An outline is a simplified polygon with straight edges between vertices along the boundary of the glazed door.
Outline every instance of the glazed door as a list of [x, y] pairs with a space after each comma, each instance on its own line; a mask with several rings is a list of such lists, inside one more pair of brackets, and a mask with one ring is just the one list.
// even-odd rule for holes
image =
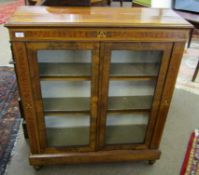
[[67, 43], [59, 42], [39, 42], [37, 43], [29, 43], [26, 45], [28, 53], [28, 60], [30, 69], [32, 88], [35, 105], [38, 129], [37, 133], [41, 152], [48, 153], [66, 151], [90, 151], [95, 150], [96, 144], [96, 122], [97, 114], [98, 92], [98, 84], [99, 48], [99, 43], [81, 43], [71, 42]]
[[101, 103], [100, 121], [98, 129], [99, 136], [98, 141], [100, 149], [145, 149], [149, 146], [153, 131], [152, 130], [156, 119], [159, 106], [161, 99], [162, 90], [169, 62], [172, 46], [170, 43], [105, 43], [102, 48], [103, 58], [103, 63], [101, 69], [103, 71], [103, 75], [100, 81], [100, 99]]

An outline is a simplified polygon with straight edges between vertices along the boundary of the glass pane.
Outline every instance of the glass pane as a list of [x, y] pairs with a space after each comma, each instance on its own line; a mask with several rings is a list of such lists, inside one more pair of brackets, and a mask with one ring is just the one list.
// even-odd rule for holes
[[113, 50], [111, 56], [111, 62], [110, 75], [113, 76], [157, 76], [158, 74], [162, 56], [162, 51], [139, 51], [121, 50]]
[[37, 56], [39, 65], [40, 76], [44, 78], [49, 77], [65, 77], [70, 76], [74, 77], [81, 76], [90, 76], [91, 74], [91, 51], [89, 50], [40, 50], [37, 52]]
[[69, 146], [84, 145], [88, 145], [89, 143], [89, 134], [90, 120], [90, 116], [89, 116], [85, 114], [66, 114], [62, 115], [57, 115], [59, 116], [53, 115], [49, 116], [47, 115], [45, 116], [45, 120], [47, 132], [47, 140], [48, 146]]
[[133, 80], [125, 81], [127, 80], [119, 81], [110, 81], [109, 86], [109, 100], [108, 109], [111, 110], [126, 110], [149, 109], [151, 108], [152, 102], [155, 86], [155, 81], [153, 80], [141, 80], [143, 81], [137, 80], [138, 81]]
[[41, 85], [42, 95], [43, 98], [52, 97], [90, 97], [90, 81], [41, 81]]
[[42, 100], [44, 109], [45, 124], [47, 136], [47, 145], [50, 147], [55, 147], [88, 146], [89, 144], [90, 136], [89, 132], [90, 128], [90, 108], [91, 86], [91, 73], [92, 59], [91, 50], [38, 50], [37, 53], [37, 60], [39, 68], [41, 91]]
[[107, 115], [107, 119], [106, 126], [107, 124], [106, 130], [106, 134], [105, 143], [108, 144], [119, 144], [138, 143], [142, 143], [144, 142], [145, 136], [148, 120], [148, 113], [137, 113], [125, 114], [120, 113], [118, 114], [109, 114]]
[[84, 63], [91, 63], [91, 51], [89, 50], [38, 50], [38, 52], [37, 59], [38, 57], [38, 62], [44, 62], [61, 63], [65, 62], [69, 63], [73, 62]]
[[90, 81], [41, 81], [41, 91], [43, 100], [44, 110], [46, 112], [56, 112], [75, 111], [89, 111], [90, 109], [90, 98], [91, 94], [90, 89]]
[[109, 87], [108, 96], [108, 113], [106, 123], [106, 131], [105, 144], [134, 144], [136, 143], [143, 144], [145, 139], [146, 131], [148, 123], [148, 117], [152, 106], [154, 93], [161, 64], [163, 52], [155, 50], [140, 50], [114, 50], [111, 52], [110, 75]]

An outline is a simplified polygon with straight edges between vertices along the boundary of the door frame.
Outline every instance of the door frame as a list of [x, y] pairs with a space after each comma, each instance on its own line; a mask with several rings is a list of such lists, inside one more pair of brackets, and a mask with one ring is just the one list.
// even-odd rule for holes
[[[168, 43], [148, 42], [132, 42], [128, 43], [120, 42], [105, 42], [101, 44], [101, 51], [100, 49], [101, 56], [100, 69], [101, 75], [99, 85], [100, 88], [99, 93], [99, 102], [100, 100], [99, 108], [100, 114], [99, 114], [97, 135], [98, 135], [97, 141], [98, 149], [101, 150], [125, 149], [145, 149], [149, 148], [153, 133], [153, 130], [157, 116], [161, 100], [164, 85], [167, 71], [172, 53], [173, 43]], [[146, 133], [145, 139], [143, 144], [123, 144], [105, 145], [106, 120], [107, 116], [108, 100], [108, 94], [109, 82], [110, 80], [109, 75], [111, 55], [111, 50], [136, 50], [140, 51], [144, 50], [163, 51], [161, 64], [154, 93], [152, 105], [151, 110], [149, 113], [149, 118]]]
[[[38, 126], [36, 132], [37, 137], [38, 135], [38, 140], [40, 149], [40, 153], [58, 153], [70, 151], [78, 151], [82, 152], [89, 151], [94, 151], [96, 148], [96, 137], [97, 115], [98, 97], [98, 93], [99, 61], [99, 43], [91, 42], [69, 42], [43, 41], [41, 42], [28, 42], [25, 44], [26, 46], [28, 62], [29, 66], [31, 85], [33, 97], [33, 100], [35, 104], [36, 122]], [[54, 147], [47, 147], [47, 138], [44, 117], [43, 105], [40, 86], [39, 71], [39, 67], [37, 61], [37, 50], [91, 50], [92, 57], [91, 84], [90, 112], [90, 122], [89, 141], [89, 145], [84, 146]]]

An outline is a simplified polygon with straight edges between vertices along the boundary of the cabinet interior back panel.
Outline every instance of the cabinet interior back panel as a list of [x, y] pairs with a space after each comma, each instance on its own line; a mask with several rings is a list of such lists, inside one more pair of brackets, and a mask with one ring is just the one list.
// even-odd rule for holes
[[91, 51], [89, 50], [40, 50], [37, 52], [38, 62], [41, 63], [75, 63], [90, 63], [91, 61]]
[[82, 127], [89, 127], [90, 123], [90, 116], [87, 114], [63, 114], [61, 115], [45, 115], [45, 119], [46, 125], [48, 128], [59, 128]]
[[54, 97], [90, 97], [91, 95], [91, 90], [90, 81], [41, 81], [41, 88], [42, 96], [43, 98]]
[[126, 81], [122, 80], [124, 81], [110, 81], [109, 86], [109, 96], [142, 96], [153, 95], [154, 93], [155, 84], [156, 82], [152, 80], [144, 81]]
[[139, 51], [121, 50], [113, 50], [111, 54], [111, 62], [114, 63], [159, 63], [161, 61], [162, 55], [162, 51]]

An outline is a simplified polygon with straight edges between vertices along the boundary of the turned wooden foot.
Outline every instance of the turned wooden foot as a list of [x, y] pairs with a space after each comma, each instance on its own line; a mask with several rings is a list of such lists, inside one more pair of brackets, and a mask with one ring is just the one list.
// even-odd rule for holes
[[157, 160], [149, 160], [148, 163], [149, 165], [153, 165], [156, 161]]
[[39, 166], [33, 166], [33, 168], [37, 171], [41, 170], [43, 166], [39, 165], [41, 166], [37, 165]]

